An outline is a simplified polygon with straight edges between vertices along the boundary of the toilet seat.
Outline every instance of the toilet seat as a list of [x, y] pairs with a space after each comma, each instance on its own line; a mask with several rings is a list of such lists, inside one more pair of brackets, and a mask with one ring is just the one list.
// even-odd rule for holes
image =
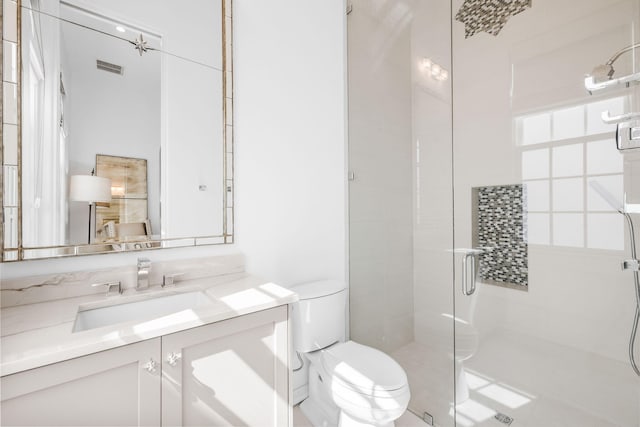
[[396, 398], [408, 392], [408, 382], [406, 374], [400, 365], [392, 358], [379, 350], [350, 341], [338, 343], [322, 351], [321, 362], [325, 372], [331, 377], [333, 393], [339, 393], [341, 389], [349, 392], [353, 391], [366, 396], [381, 398]]
[[[351, 341], [336, 343], [324, 349], [304, 354], [311, 363], [309, 376], [315, 378], [314, 387], [320, 386], [339, 410], [338, 418], [332, 420], [331, 410], [325, 411], [331, 425], [385, 426], [393, 426], [393, 422], [403, 414], [408, 405], [411, 395], [406, 375], [401, 366], [391, 357], [380, 351]], [[317, 407], [322, 407], [322, 399], [313, 398], [310, 390], [310, 398], [301, 403], [304, 414], [313, 418]], [[327, 425], [319, 417], [316, 425]], [[345, 424], [347, 419], [351, 420], [356, 424]], [[339, 423], [331, 424], [339, 419]], [[316, 392], [316, 396], [321, 392]]]

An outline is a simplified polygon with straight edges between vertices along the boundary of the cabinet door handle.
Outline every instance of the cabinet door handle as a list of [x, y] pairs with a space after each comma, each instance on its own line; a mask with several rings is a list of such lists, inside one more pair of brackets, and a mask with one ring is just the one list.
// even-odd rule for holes
[[151, 357], [147, 363], [143, 365], [144, 369], [145, 369], [150, 373], [154, 373], [157, 371], [157, 367], [158, 363], [152, 359]]
[[167, 363], [171, 366], [176, 366], [178, 361], [180, 360], [182, 356], [181, 353], [171, 352], [172, 353], [168, 353], [166, 359]]

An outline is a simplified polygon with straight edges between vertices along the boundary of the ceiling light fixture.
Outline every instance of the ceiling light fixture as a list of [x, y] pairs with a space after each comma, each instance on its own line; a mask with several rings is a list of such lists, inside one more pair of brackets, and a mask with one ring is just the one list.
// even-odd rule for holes
[[419, 63], [419, 66], [423, 73], [432, 78], [439, 81], [444, 81], [448, 80], [449, 76], [449, 72], [445, 68], [438, 64], [434, 62], [429, 58], [422, 58]]

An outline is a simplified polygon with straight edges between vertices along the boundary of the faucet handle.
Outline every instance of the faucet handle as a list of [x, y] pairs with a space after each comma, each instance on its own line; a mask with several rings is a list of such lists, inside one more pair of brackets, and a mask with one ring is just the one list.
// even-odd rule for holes
[[[106, 296], [121, 294], [123, 293], [123, 291], [120, 280], [116, 282], [96, 283], [95, 283], [91, 285], [92, 287], [105, 286], [106, 288]], [[112, 290], [117, 287], [117, 292]]]
[[163, 275], [163, 278], [162, 287], [173, 285], [175, 284], [175, 279], [178, 277], [183, 275], [185, 273], [174, 273], [172, 274], [167, 274]]

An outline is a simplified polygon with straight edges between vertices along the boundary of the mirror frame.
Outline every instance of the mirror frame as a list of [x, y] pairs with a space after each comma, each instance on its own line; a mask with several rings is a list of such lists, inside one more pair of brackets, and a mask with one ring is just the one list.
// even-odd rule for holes
[[[100, 243], [57, 246], [27, 247], [23, 246], [22, 235], [22, 123], [21, 117], [22, 113], [21, 85], [22, 81], [22, 34], [21, 23], [22, 0], [15, 0], [16, 8], [16, 25], [17, 37], [15, 41], [6, 38], [5, 25], [5, 13], [2, 13], [0, 26], [3, 42], [0, 46], [0, 54], [3, 60], [0, 66], [0, 77], [3, 83], [3, 101], [12, 90], [18, 91], [15, 106], [17, 110], [17, 205], [6, 204], [5, 187], [7, 183], [6, 174], [4, 134], [5, 120], [5, 104], [0, 109], [0, 161], [3, 167], [0, 177], [0, 204], [2, 208], [2, 226], [0, 230], [0, 262], [10, 262], [39, 259], [55, 258], [84, 255], [107, 254], [154, 249], [199, 246], [204, 245], [231, 244], [234, 240], [234, 166], [233, 109], [232, 0], [221, 0], [222, 14], [222, 103], [223, 125], [222, 140], [223, 158], [222, 194], [223, 200], [222, 235], [194, 236], [167, 239], [147, 240], [136, 242]], [[15, 43], [17, 67], [16, 82], [5, 81], [4, 58], [4, 43]], [[17, 246], [5, 247], [7, 228], [8, 209], [17, 209]], [[10, 0], [3, 0], [3, 11], [8, 3], [14, 3]]]

